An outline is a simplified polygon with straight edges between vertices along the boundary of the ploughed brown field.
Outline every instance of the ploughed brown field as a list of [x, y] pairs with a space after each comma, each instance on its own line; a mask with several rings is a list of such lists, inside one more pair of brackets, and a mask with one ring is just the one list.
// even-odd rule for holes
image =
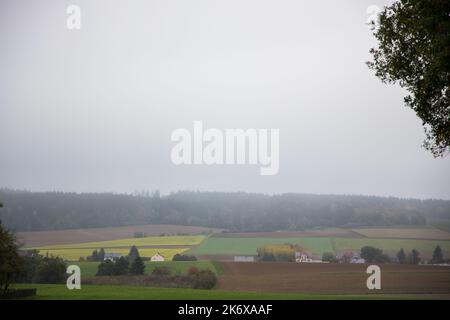
[[445, 231], [434, 228], [359, 228], [352, 230], [355, 232], [369, 238], [388, 238], [411, 239], [450, 240], [450, 233]]
[[259, 238], [263, 237], [274, 238], [311, 237], [316, 237], [337, 238], [341, 237], [346, 238], [361, 238], [366, 237], [361, 234], [350, 229], [332, 229], [326, 230], [297, 231], [283, 231], [261, 232], [253, 232], [231, 233], [216, 233], [211, 237], [224, 238]]
[[75, 229], [47, 231], [25, 232], [17, 232], [17, 239], [27, 247], [36, 247], [53, 245], [68, 244], [87, 242], [105, 241], [128, 238], [133, 238], [135, 232], [141, 232], [146, 234], [146, 236], [158, 236], [162, 234], [170, 235], [185, 234], [195, 234], [215, 232], [221, 232], [221, 229], [209, 228], [205, 227], [156, 224], [150, 225], [128, 226], [101, 228]]
[[332, 294], [363, 294], [378, 293], [401, 294], [450, 294], [450, 267], [433, 266], [380, 264], [381, 272], [381, 290], [367, 290], [366, 281], [369, 275], [366, 274], [367, 264], [341, 264], [307, 263], [257, 262], [252, 263], [240, 262], [222, 262], [224, 274], [219, 280], [218, 288], [225, 290], [268, 292], [303, 293]]

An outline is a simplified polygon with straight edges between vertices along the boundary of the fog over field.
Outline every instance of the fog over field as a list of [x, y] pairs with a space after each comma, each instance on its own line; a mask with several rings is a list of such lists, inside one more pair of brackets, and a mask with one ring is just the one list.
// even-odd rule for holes
[[[397, 86], [385, 86], [365, 65], [375, 41], [365, 22], [368, 18], [367, 7], [372, 4], [381, 6], [392, 1], [302, 1], [230, 0], [157, 1], [77, 0], [81, 10], [82, 30], [70, 31], [66, 28], [66, 9], [71, 1], [2, 0], [0, 4], [0, 172], [0, 187], [39, 191], [54, 190], [84, 192], [128, 192], [159, 189], [163, 195], [178, 190], [237, 191], [272, 193], [292, 192], [330, 194], [357, 194], [404, 197], [450, 199], [450, 157], [435, 159], [421, 146], [424, 136], [421, 122], [403, 102], [404, 91]], [[170, 139], [172, 131], [183, 127], [192, 131], [195, 120], [203, 121], [205, 128], [280, 129], [280, 155], [279, 174], [261, 177], [258, 165], [174, 165], [169, 157], [174, 144]]]

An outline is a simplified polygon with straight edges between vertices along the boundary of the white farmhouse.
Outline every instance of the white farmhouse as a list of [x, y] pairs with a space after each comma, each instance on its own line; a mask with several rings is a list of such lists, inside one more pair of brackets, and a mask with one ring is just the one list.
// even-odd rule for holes
[[295, 262], [300, 263], [320, 263], [324, 262], [320, 259], [321, 258], [315, 257], [315, 255], [304, 252], [295, 252]]
[[234, 256], [234, 262], [254, 262], [254, 256]]
[[113, 261], [114, 261], [120, 258], [121, 256], [122, 258], [122, 254], [118, 253], [111, 252], [113, 253], [105, 253], [104, 257], [104, 261], [108, 260]]
[[312, 258], [306, 253], [302, 252], [295, 252], [295, 261], [298, 263], [312, 262]]
[[151, 261], [163, 261], [166, 259], [163, 256], [158, 253], [157, 253], [151, 257]]

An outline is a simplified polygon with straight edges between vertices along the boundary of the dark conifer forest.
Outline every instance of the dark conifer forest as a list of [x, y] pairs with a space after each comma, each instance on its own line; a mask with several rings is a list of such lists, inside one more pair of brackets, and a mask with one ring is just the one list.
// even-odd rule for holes
[[231, 231], [253, 231], [302, 230], [311, 228], [332, 227], [379, 226], [400, 225], [425, 225], [428, 219], [441, 218], [450, 218], [450, 201], [442, 200], [424, 200], [352, 195], [331, 195], [291, 194], [269, 195], [238, 192], [231, 193], [219, 192], [203, 192], [181, 191], [160, 197], [159, 192], [134, 194], [42, 192], [32, 192], [1, 189], [0, 198], [4, 205], [0, 212], [0, 220], [8, 227], [16, 231], [31, 231], [121, 226], [143, 224], [168, 224], [202, 226], [221, 228]]

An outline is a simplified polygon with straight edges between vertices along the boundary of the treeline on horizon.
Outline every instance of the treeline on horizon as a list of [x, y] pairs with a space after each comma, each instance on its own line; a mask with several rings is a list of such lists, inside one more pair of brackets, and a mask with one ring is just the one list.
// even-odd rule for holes
[[5, 205], [0, 210], [0, 219], [5, 226], [16, 231], [31, 231], [121, 226], [147, 224], [172, 224], [221, 228], [232, 232], [290, 230], [302, 230], [311, 228], [330, 227], [380, 226], [399, 225], [425, 225], [428, 219], [438, 218], [443, 219], [450, 218], [450, 200], [425, 200], [353, 195], [330, 195], [292, 194], [269, 195], [238, 192], [231, 193], [221, 192], [209, 192], [181, 191], [160, 197], [159, 192], [136, 194], [44, 192], [34, 192], [0, 189], [0, 201]]

